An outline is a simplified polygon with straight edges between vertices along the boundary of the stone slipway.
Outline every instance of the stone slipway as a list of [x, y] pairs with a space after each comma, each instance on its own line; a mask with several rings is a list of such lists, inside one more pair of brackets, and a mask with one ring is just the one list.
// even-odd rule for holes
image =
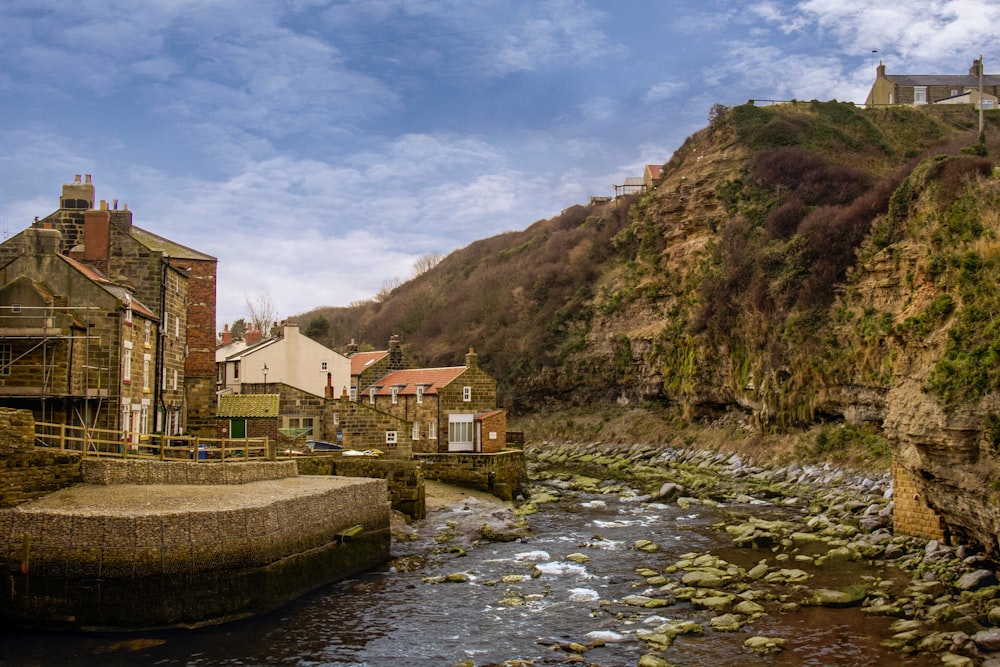
[[[282, 463], [112, 462], [93, 462], [83, 479], [100, 482], [69, 487], [0, 513], [0, 548], [12, 581], [0, 614], [11, 621], [89, 627], [195, 626], [245, 616], [277, 606], [305, 592], [387, 561], [390, 549], [388, 489], [385, 480], [292, 475]], [[155, 483], [166, 477], [199, 483]]]

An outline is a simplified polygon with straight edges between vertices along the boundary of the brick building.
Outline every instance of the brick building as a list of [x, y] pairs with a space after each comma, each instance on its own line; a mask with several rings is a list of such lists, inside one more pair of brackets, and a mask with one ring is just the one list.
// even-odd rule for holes
[[158, 325], [157, 334], [151, 343], [149, 376], [153, 377], [149, 408], [153, 417], [153, 431], [173, 433], [194, 433], [209, 436], [215, 433], [215, 313], [217, 260], [213, 257], [171, 241], [132, 224], [133, 215], [126, 205], [119, 210], [117, 199], [110, 205], [102, 200], [95, 208], [95, 189], [89, 174], [83, 181], [78, 174], [72, 183], [64, 184], [58, 210], [34, 222], [31, 228], [12, 237], [0, 245], [0, 267], [7, 264], [23, 253], [29, 229], [51, 229], [60, 232], [58, 251], [99, 272], [109, 283], [126, 289], [154, 313]]

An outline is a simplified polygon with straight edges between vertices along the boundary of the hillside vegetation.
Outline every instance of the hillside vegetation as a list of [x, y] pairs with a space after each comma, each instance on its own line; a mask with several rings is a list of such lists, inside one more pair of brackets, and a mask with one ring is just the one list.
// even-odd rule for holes
[[[469, 345], [475, 347], [485, 367], [500, 381], [502, 402], [516, 414], [545, 403], [653, 402], [691, 417], [736, 407], [749, 413], [760, 427], [781, 427], [844, 414], [845, 387], [885, 392], [901, 349], [947, 327], [950, 340], [926, 385], [944, 404], [983, 395], [998, 384], [997, 371], [975, 370], [979, 356], [993, 354], [990, 345], [994, 276], [991, 160], [979, 154], [1000, 155], [992, 140], [979, 146], [976, 113], [964, 107], [859, 109], [850, 104], [816, 101], [767, 107], [745, 106], [714, 110], [712, 124], [689, 138], [670, 160], [660, 185], [645, 195], [596, 206], [573, 206], [554, 218], [471, 244], [376, 300], [341, 308], [321, 308], [295, 318], [320, 341], [338, 348], [351, 340], [381, 350], [392, 333], [400, 335], [412, 359], [423, 365], [456, 365]], [[917, 242], [921, 247], [901, 279], [901, 311], [885, 310], [862, 289], [867, 275]]]

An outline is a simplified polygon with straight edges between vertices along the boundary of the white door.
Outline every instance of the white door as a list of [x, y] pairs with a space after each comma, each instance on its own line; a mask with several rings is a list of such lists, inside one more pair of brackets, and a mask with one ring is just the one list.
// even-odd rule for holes
[[449, 429], [448, 452], [470, 452], [474, 451], [473, 421], [474, 414], [451, 414], [449, 417]]

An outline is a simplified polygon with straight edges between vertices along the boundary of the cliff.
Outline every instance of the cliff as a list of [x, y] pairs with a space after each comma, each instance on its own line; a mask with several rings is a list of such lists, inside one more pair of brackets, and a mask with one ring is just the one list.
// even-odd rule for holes
[[992, 139], [999, 119], [989, 114], [986, 137], [979, 137], [976, 113], [965, 107], [859, 109], [849, 104], [815, 102], [713, 109], [710, 125], [689, 138], [665, 166], [662, 180], [646, 195], [601, 205], [574, 207], [522, 230], [474, 243], [374, 301], [302, 315], [303, 326], [320, 318], [334, 345], [354, 338], [377, 347], [392, 334], [401, 334], [415, 360], [429, 364], [454, 363], [455, 352], [475, 344], [483, 366], [501, 382], [501, 398], [512, 411], [532, 410], [548, 402], [593, 406], [642, 404], [690, 419], [736, 414], [755, 430], [772, 431], [824, 422], [863, 425], [880, 430], [890, 442], [896, 462], [912, 476], [921, 498], [940, 514], [950, 531], [997, 551], [1000, 425], [1000, 357], [993, 315], [1000, 312], [999, 186], [990, 156], [1000, 155], [1000, 144]]

